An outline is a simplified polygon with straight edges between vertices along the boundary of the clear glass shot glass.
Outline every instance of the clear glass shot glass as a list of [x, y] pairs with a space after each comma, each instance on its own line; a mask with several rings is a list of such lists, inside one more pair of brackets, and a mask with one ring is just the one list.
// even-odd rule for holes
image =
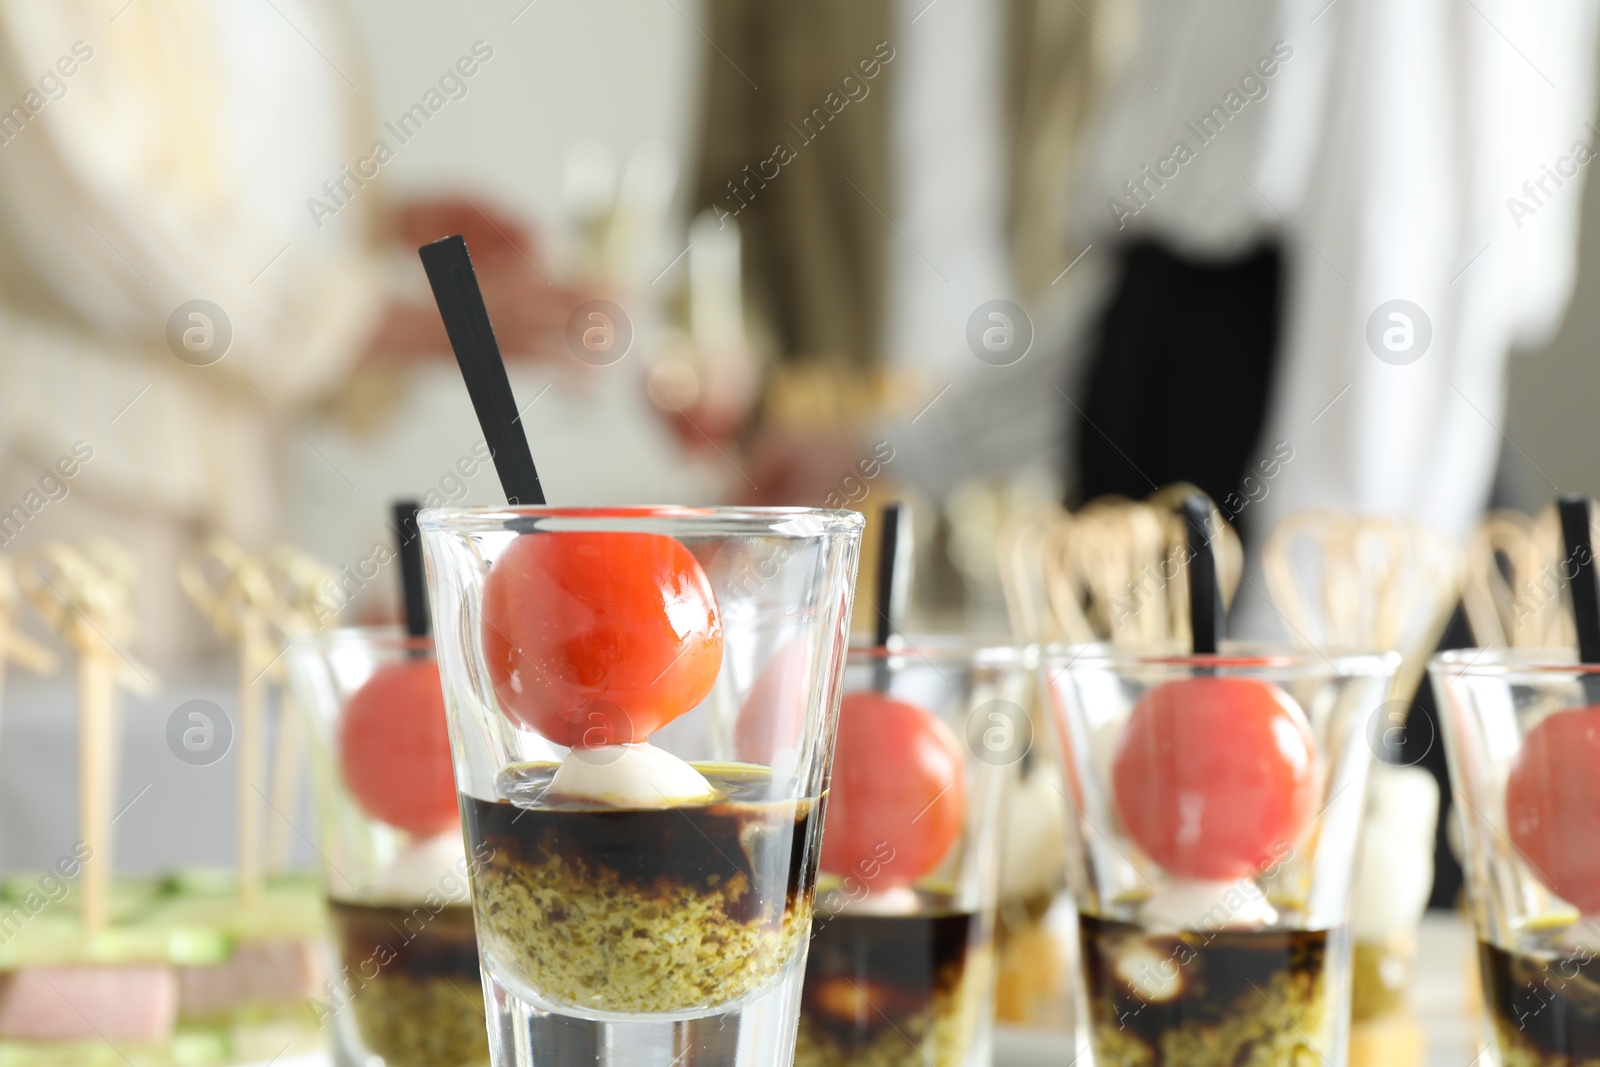
[[1076, 1039], [1077, 1025], [1075, 992], [1078, 972], [1076, 899], [1068, 887], [1068, 836], [1076, 830], [1069, 821], [1064, 762], [1042, 678], [1037, 670], [1031, 679], [1027, 704], [1033, 741], [1025, 757], [1007, 769], [1002, 793], [1000, 879], [996, 943], [997, 975], [995, 999], [996, 1024], [1023, 1032], [1014, 1036], [1024, 1041]]
[[1484, 1011], [1485, 1062], [1508, 1067], [1581, 1064], [1600, 1060], [1600, 831], [1600, 666], [1578, 663], [1572, 651], [1561, 649], [1475, 649], [1441, 653], [1430, 664], [1465, 855], [1468, 890], [1477, 938]]
[[1097, 1066], [1346, 1063], [1351, 950], [1349, 914], [1366, 779], [1374, 754], [1368, 735], [1399, 657], [1229, 646], [1217, 655], [1118, 652], [1102, 645], [1048, 650], [1043, 663], [1068, 761], [1068, 797], [1078, 827], [1072, 836], [1087, 1030]]
[[792, 1059], [863, 519], [856, 513], [794, 509], [645, 508], [430, 509], [420, 516], [467, 848], [477, 863], [471, 880], [495, 1067], [626, 1064], [630, 1067], [787, 1067]]
[[398, 627], [341, 629], [296, 639], [288, 655], [289, 680], [297, 705], [311, 722], [315, 814], [328, 896], [335, 957], [331, 983], [311, 1005], [320, 1027], [330, 1029], [338, 1062], [363, 1067], [482, 1067], [490, 1062], [469, 887], [471, 861], [465, 850], [448, 759], [443, 703], [432, 639], [410, 637]]
[[862, 647], [851, 650], [845, 688], [795, 1062], [798, 1067], [879, 1067], [883, 1065], [978, 1067], [990, 1063], [995, 972], [994, 933], [999, 880], [1001, 789], [1006, 772], [1030, 757], [1035, 736], [1025, 707], [1035, 660], [1028, 649], [949, 638], [913, 636], [888, 648]]

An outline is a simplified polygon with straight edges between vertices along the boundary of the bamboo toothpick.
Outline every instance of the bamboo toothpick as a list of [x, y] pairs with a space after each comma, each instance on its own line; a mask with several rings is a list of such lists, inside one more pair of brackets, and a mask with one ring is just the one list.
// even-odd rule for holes
[[[1553, 505], [1534, 518], [1513, 510], [1497, 510], [1486, 517], [1475, 532], [1468, 549], [1463, 603], [1476, 642], [1482, 646], [1550, 648], [1575, 644], [1576, 638], [1571, 612], [1565, 608], [1569, 575], [1557, 515]], [[1600, 538], [1600, 514], [1596, 517], [1593, 534]]]
[[[270, 820], [266, 841], [267, 869], [274, 874], [288, 870], [293, 840], [291, 818], [294, 812], [303, 774], [306, 728], [305, 718], [286, 682], [285, 657], [279, 656], [270, 671], [279, 693], [279, 726], [272, 760], [271, 803], [279, 817]], [[338, 572], [295, 546], [279, 545], [267, 551], [264, 562], [273, 588], [274, 604], [271, 619], [276, 641], [285, 648], [295, 637], [314, 631], [327, 614], [322, 599], [326, 583], [337, 582]]]
[[[259, 562], [231, 541], [213, 537], [180, 564], [180, 583], [194, 604], [222, 635], [234, 642], [238, 650], [238, 760], [237, 798], [238, 840], [238, 883], [242, 907], [251, 908], [259, 902], [263, 878], [262, 823], [263, 819], [264, 723], [267, 688], [264, 677], [277, 659], [269, 641], [269, 619], [276, 606], [271, 582]], [[206, 574], [208, 568], [221, 569], [221, 581], [213, 587]]]
[[1010, 516], [1002, 524], [996, 536], [997, 562], [1003, 594], [1013, 635], [1027, 642], [1050, 641], [1061, 636], [1053, 625], [1043, 568], [1045, 545], [1056, 523], [1066, 516], [1056, 505], [1042, 505]]
[[1314, 510], [1291, 514], [1269, 535], [1262, 558], [1270, 596], [1291, 627], [1291, 640], [1300, 645], [1316, 644], [1401, 653], [1401, 665], [1390, 683], [1390, 699], [1411, 700], [1425, 672], [1427, 660], [1443, 634], [1462, 588], [1462, 552], [1452, 539], [1414, 520]]
[[[1057, 509], [1024, 516], [1004, 530], [999, 545], [1001, 573], [1014, 628], [1024, 638], [1075, 643], [1105, 639], [1122, 648], [1147, 648], [1189, 641], [1188, 605], [1184, 563], [1186, 535], [1183, 520], [1172, 511], [1172, 502], [1196, 491], [1188, 485], [1174, 485], [1143, 502], [1114, 497], [1098, 498], [1073, 515]], [[1213, 508], [1213, 550], [1225, 603], [1230, 602], [1243, 576], [1243, 552], [1237, 535]]]
[[3, 700], [7, 669], [13, 661], [36, 674], [54, 674], [59, 665], [53, 652], [15, 629], [15, 615], [20, 594], [16, 581], [13, 563], [8, 557], [0, 556], [0, 741], [3, 741]]
[[25, 557], [18, 573], [20, 587], [44, 619], [78, 655], [79, 771], [80, 834], [92, 860], [84, 865], [82, 880], [82, 919], [85, 933], [92, 938], [109, 924], [112, 859], [112, 805], [115, 795], [119, 697], [122, 686], [142, 692], [154, 691], [154, 676], [118, 647], [132, 630], [131, 597], [133, 562], [126, 552], [107, 540], [90, 540], [77, 547], [49, 543]]

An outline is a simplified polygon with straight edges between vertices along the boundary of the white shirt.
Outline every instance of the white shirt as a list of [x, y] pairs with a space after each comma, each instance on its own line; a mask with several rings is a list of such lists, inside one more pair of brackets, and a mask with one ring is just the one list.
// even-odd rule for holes
[[[1501, 440], [1507, 361], [1512, 345], [1535, 345], [1554, 332], [1572, 292], [1585, 155], [1600, 139], [1587, 123], [1593, 106], [1597, 7], [1579, 0], [1520, 6], [1511, 0], [1280, 0], [1141, 0], [1133, 39], [1117, 40], [1122, 62], [1082, 150], [1069, 246], [1093, 244], [1097, 254], [1072, 272], [1069, 340], [1053, 349], [1076, 359], [1099, 312], [1105, 278], [1093, 260], [1131, 235], [1153, 236], [1190, 255], [1227, 257], [1265, 237], [1276, 237], [1287, 254], [1286, 314], [1276, 382], [1260, 449], [1264, 458], [1280, 440], [1295, 450], [1251, 519], [1262, 535], [1291, 511], [1312, 506], [1411, 516], [1464, 541], [1485, 505]], [[988, 405], [988, 420], [1007, 423], [987, 466], [1012, 465], [1060, 446], [1061, 424], [1039, 415], [1040, 381], [1017, 375], [1010, 396], [953, 395], [948, 420], [962, 404]], [[1383, 306], [1398, 299], [1420, 307], [1432, 338], [1426, 351], [1376, 353], [1367, 336], [1396, 326]], [[984, 439], [964, 437], [923, 472], [975, 463]], [[1159, 174], [1181, 140], [1193, 154], [1159, 183], [1147, 178], [1145, 167]], [[1228, 121], [1197, 131], [1197, 119], [1221, 105]], [[902, 434], [908, 443], [932, 438], [925, 425]], [[1271, 78], [1260, 73], [1263, 56], [1276, 60]], [[976, 410], [953, 425], [982, 425]], [[1545, 168], [1564, 170], [1558, 187]]]

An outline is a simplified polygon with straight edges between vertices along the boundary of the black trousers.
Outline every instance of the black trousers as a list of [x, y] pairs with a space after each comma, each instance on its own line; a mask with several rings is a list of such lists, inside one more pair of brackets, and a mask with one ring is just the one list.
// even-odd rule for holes
[[1176, 481], [1193, 482], [1221, 506], [1229, 494], [1240, 494], [1243, 477], [1263, 456], [1256, 455], [1273, 379], [1282, 318], [1283, 264], [1276, 245], [1261, 246], [1237, 259], [1206, 262], [1186, 258], [1160, 244], [1147, 242], [1126, 246], [1121, 255], [1120, 278], [1100, 324], [1071, 448], [1077, 474], [1071, 504], [1079, 505], [1107, 493], [1139, 498]]

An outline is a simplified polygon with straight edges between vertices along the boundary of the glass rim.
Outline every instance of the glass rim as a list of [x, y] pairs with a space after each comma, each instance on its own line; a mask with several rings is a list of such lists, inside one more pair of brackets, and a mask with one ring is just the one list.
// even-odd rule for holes
[[[736, 507], [681, 505], [567, 506], [505, 506], [454, 506], [422, 509], [418, 517], [418, 529], [430, 532], [494, 532], [506, 530], [521, 520], [536, 519], [557, 520], [561, 528], [573, 530], [627, 529], [629, 525], [681, 524], [688, 527], [704, 525], [710, 533], [725, 535], [742, 532], [799, 539], [815, 538], [822, 535], [858, 532], [865, 527], [865, 516], [854, 510], [793, 507]], [[559, 520], [571, 521], [570, 528]]]
[[991, 634], [929, 633], [925, 634], [896, 635], [893, 643], [885, 647], [865, 640], [852, 641], [847, 650], [847, 664], [856, 665], [896, 660], [917, 659], [940, 663], [995, 663], [1028, 665], [1039, 653], [1038, 643], [1014, 640]]
[[289, 642], [289, 647], [320, 650], [357, 645], [407, 652], [426, 651], [432, 654], [435, 650], [434, 636], [413, 637], [398, 623], [387, 624], [338, 627], [330, 630], [317, 630], [295, 635]]
[[1569, 680], [1573, 678], [1600, 675], [1600, 663], [1579, 662], [1577, 649], [1562, 646], [1521, 648], [1473, 648], [1446, 650], [1435, 654], [1428, 662], [1429, 673], [1446, 678], [1466, 676], [1484, 678]]
[[1325, 649], [1246, 641], [1223, 641], [1217, 654], [1197, 654], [1173, 645], [1165, 648], [1118, 649], [1106, 642], [1053, 643], [1040, 650], [1041, 664], [1055, 672], [1077, 669], [1119, 670], [1169, 668], [1200, 670], [1224, 668], [1236, 674], [1299, 678], [1316, 677], [1379, 677], [1392, 674], [1403, 660], [1399, 652], [1335, 648]]

